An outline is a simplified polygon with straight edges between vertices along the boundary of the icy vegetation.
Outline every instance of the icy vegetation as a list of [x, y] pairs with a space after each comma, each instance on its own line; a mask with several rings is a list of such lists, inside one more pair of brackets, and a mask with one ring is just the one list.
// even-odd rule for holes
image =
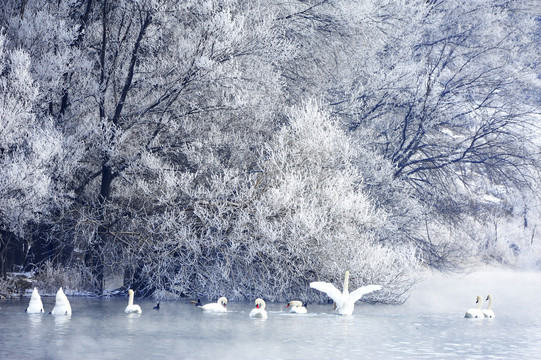
[[[325, 301], [327, 297], [307, 286], [313, 281], [340, 283], [345, 270], [351, 271], [351, 288], [372, 284], [381, 285], [383, 290], [366, 295], [362, 301], [397, 303], [404, 301], [420, 269], [454, 270], [479, 262], [495, 262], [530, 268], [540, 268], [539, 201], [537, 194], [539, 159], [540, 26], [537, 1], [311, 0], [277, 1], [205, 0], [77, 1], [4, 1], [0, 13], [0, 285], [0, 292], [20, 292], [37, 285], [49, 292], [62, 286], [67, 293], [112, 293], [132, 288], [141, 295], [168, 298], [187, 296], [209, 298]], [[30, 281], [9, 281], [12, 272], [32, 272]]]
[[[189, 184], [174, 184], [171, 195], [181, 190], [197, 200], [188, 216], [182, 211], [167, 216], [167, 221], [159, 214], [152, 225], [157, 234], [172, 234], [158, 241], [147, 242], [140, 251], [148, 254], [141, 272], [144, 277], [177, 293], [194, 293], [215, 298], [227, 293], [230, 299], [252, 298], [259, 295], [271, 300], [282, 300], [295, 297], [316, 298], [319, 294], [309, 292], [306, 279], [326, 279], [341, 282], [342, 269], [350, 269], [352, 273], [362, 275], [354, 280], [359, 284], [370, 283], [382, 284], [386, 290], [373, 299], [398, 301], [399, 297], [410, 287], [418, 261], [414, 247], [406, 245], [382, 245], [375, 234], [385, 221], [385, 212], [377, 210], [363, 192], [362, 177], [355, 165], [355, 156], [348, 137], [328, 116], [320, 111], [315, 103], [309, 103], [304, 107], [293, 111], [287, 125], [277, 132], [276, 138], [262, 149], [261, 160], [253, 174], [244, 175], [225, 173], [210, 180], [205, 187], [194, 187]], [[200, 237], [193, 237], [194, 229], [201, 233]], [[166, 189], [166, 183], [160, 183], [162, 191]]]

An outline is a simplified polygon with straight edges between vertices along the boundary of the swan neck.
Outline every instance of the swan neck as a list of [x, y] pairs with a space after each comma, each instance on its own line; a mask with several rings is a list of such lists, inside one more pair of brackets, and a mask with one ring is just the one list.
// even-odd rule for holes
[[134, 298], [134, 294], [131, 290], [129, 293], [129, 301], [128, 305], [131, 305], [129, 306], [133, 305]]
[[491, 310], [492, 305], [492, 301], [493, 301], [492, 297], [489, 297], [488, 300], [488, 304], [487, 309], [490, 310]]
[[343, 288], [343, 293], [347, 293], [350, 291], [348, 290], [349, 284], [349, 271], [346, 271], [345, 274]]

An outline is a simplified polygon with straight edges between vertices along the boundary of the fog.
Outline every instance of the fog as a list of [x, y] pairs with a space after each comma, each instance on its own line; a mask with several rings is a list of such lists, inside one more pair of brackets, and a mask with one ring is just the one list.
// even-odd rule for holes
[[[404, 306], [405, 311], [414, 308], [425, 309], [427, 313], [450, 312], [462, 314], [469, 308], [475, 307], [476, 296], [481, 295], [484, 301], [489, 293], [494, 297], [493, 308], [497, 316], [504, 316], [511, 317], [515, 315], [516, 309], [528, 309], [534, 309], [538, 306], [541, 293], [541, 273], [534, 271], [511, 270], [497, 267], [482, 267], [465, 274], [424, 273], [423, 280], [412, 289], [410, 296]], [[486, 308], [485, 301], [482, 308]]]

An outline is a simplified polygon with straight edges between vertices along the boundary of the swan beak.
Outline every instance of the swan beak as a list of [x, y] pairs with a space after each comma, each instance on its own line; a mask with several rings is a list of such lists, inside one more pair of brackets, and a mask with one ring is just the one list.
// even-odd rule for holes
[[259, 304], [256, 304], [256, 308], [259, 308]]
[[287, 308], [291, 305], [289, 304], [287, 304], [286, 307]]

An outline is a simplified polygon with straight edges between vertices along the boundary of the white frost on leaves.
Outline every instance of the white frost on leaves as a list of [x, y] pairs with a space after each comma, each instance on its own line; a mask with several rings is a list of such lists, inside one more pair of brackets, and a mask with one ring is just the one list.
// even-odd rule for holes
[[40, 213], [46, 213], [51, 190], [51, 176], [49, 169], [57, 155], [61, 152], [62, 137], [54, 128], [49, 118], [39, 119], [34, 114], [35, 103], [38, 99], [39, 89], [31, 74], [31, 65], [30, 56], [23, 50], [10, 50], [6, 48], [4, 35], [0, 35], [0, 56], [3, 66], [0, 70], [0, 129], [0, 147], [2, 154], [0, 158], [0, 196], [2, 200], [0, 204], [0, 215], [4, 220], [3, 224], [8, 225], [8, 230], [20, 235], [24, 233], [25, 226], [29, 221], [36, 220]]

